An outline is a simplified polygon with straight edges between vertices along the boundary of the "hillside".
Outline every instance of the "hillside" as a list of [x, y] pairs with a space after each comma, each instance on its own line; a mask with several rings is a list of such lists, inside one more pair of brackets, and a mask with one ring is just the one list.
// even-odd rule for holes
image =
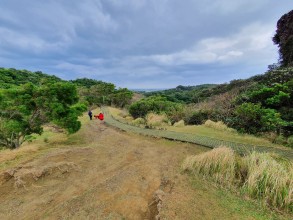
[[213, 84], [206, 84], [194, 86], [178, 86], [173, 89], [164, 90], [156, 92], [150, 92], [144, 93], [146, 97], [153, 96], [161, 96], [166, 97], [169, 101], [185, 103], [187, 104], [194, 103], [198, 103], [210, 99], [214, 96], [237, 90], [244, 92], [253, 87], [260, 84], [268, 86], [272, 86], [276, 83], [284, 83], [290, 81], [293, 77], [293, 68], [277, 68], [266, 72], [266, 73], [253, 76], [247, 79], [237, 79], [233, 80], [228, 83], [220, 84], [219, 85]]
[[168, 101], [183, 103], [189, 104], [190, 103], [195, 102], [198, 95], [205, 91], [209, 90], [217, 86], [218, 85], [212, 84], [202, 84], [204, 85], [190, 86], [184, 86], [180, 85], [173, 89], [164, 90], [152, 92], [147, 92], [143, 94], [147, 97], [152, 96], [159, 96], [166, 97]]

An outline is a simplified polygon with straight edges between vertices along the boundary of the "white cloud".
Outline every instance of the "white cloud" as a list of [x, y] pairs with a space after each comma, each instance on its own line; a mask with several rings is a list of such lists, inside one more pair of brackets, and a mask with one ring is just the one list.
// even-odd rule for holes
[[0, 26], [0, 46], [3, 47], [9, 47], [20, 50], [26, 50], [37, 54], [39, 53], [46, 52], [46, 53], [55, 51], [60, 51], [62, 50], [64, 45], [60, 42], [48, 42], [39, 37], [32, 34], [22, 34], [14, 30], [10, 30], [6, 28], [1, 28]]
[[204, 3], [203, 8], [203, 10], [210, 13], [212, 11], [217, 11], [224, 14], [233, 13], [237, 12], [238, 11], [244, 10], [248, 12], [254, 11], [263, 7], [271, 0], [260, 0], [254, 1], [256, 0], [238, 0], [234, 1], [228, 0], [211, 0], [209, 1]]
[[[237, 1], [229, 0], [208, 0], [204, 1], [194, 0], [181, 1], [177, 0], [90, 0], [83, 1], [77, 0], [64, 1], [56, 0], [43, 1], [35, 0], [26, 1], [15, 0], [0, 0], [0, 58], [2, 65], [9, 67], [35, 69], [50, 73], [64, 73], [64, 77], [83, 77], [107, 79], [120, 85], [124, 84], [133, 87], [146, 83], [148, 87], [182, 84], [193, 84], [192, 80], [199, 82], [210, 82], [206, 79], [229, 81], [234, 73], [244, 76], [260, 73], [272, 62], [276, 62], [278, 57], [277, 48], [271, 41], [277, 20], [281, 15], [290, 10], [293, 6], [292, 0], [282, 0], [282, 4], [277, 4], [273, 1], [265, 0], [241, 0]], [[217, 78], [220, 73], [224, 75]]]
[[[146, 56], [129, 57], [125, 59], [130, 62], [154, 62], [160, 65], [167, 65], [174, 66], [178, 65], [197, 64], [220, 63], [228, 63], [241, 61], [240, 59], [246, 60], [252, 57], [257, 57], [263, 51], [271, 50], [274, 47], [271, 41], [271, 37], [273, 36], [272, 27], [258, 23], [255, 23], [242, 28], [239, 32], [231, 36], [223, 38], [209, 38], [201, 40], [195, 44], [190, 48], [168, 54], [158, 54]], [[273, 54], [268, 54], [267, 56], [268, 60], [276, 56]]]

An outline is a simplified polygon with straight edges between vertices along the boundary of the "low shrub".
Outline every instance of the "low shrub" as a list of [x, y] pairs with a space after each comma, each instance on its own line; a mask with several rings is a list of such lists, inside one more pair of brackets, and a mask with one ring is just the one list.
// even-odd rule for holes
[[274, 142], [274, 143], [283, 145], [284, 144], [288, 143], [287, 142], [285, 137], [281, 135], [277, 136], [277, 137]]
[[195, 125], [199, 125], [204, 123], [209, 117], [209, 113], [206, 111], [200, 111], [196, 112], [193, 112], [191, 116], [188, 117], [190, 118], [186, 118], [187, 125], [188, 124]]
[[288, 144], [287, 145], [292, 148], [293, 148], [293, 135], [289, 137], [287, 141]]
[[144, 125], [146, 123], [145, 119], [141, 118], [137, 118], [130, 123], [135, 126]]

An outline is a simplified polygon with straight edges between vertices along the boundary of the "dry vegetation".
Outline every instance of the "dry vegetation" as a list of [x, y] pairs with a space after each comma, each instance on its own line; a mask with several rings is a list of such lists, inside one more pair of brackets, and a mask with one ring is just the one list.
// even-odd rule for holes
[[231, 149], [224, 147], [220, 147], [206, 153], [186, 158], [182, 166], [183, 169], [209, 178], [223, 186], [232, 189], [239, 189], [253, 198], [259, 199], [271, 207], [276, 209], [285, 210], [289, 212], [293, 212], [293, 165], [291, 161], [287, 161], [276, 156], [265, 153], [261, 153], [253, 152], [243, 157], [237, 156]]
[[221, 121], [215, 122], [211, 120], [207, 120], [203, 125], [206, 127], [212, 128], [216, 130], [223, 131], [225, 131], [237, 133], [238, 132], [234, 129], [230, 128], [225, 124]]

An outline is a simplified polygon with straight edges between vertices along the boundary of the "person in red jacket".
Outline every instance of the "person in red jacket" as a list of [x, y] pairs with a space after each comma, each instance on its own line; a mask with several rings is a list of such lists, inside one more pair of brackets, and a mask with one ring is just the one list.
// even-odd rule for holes
[[99, 115], [95, 115], [93, 116], [97, 119], [100, 119], [102, 122], [104, 119], [104, 114], [103, 113], [99, 113]]
[[104, 114], [102, 113], [101, 112], [98, 116], [98, 117], [102, 122], [104, 119]]

